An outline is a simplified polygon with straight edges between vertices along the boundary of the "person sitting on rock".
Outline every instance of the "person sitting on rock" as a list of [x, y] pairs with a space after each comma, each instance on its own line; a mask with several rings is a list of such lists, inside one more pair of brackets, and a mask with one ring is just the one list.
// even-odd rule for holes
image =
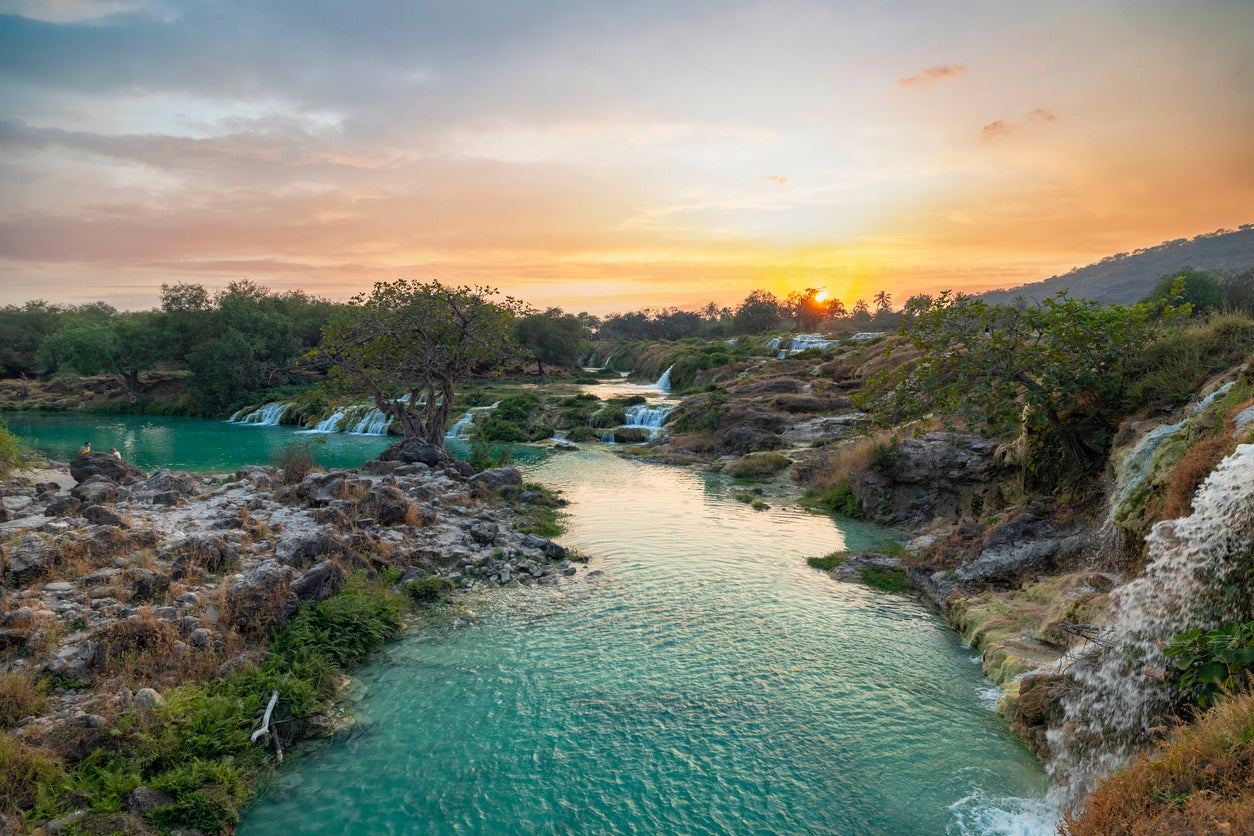
[[86, 441], [77, 453], [81, 455], [92, 452], [91, 447], [91, 441]]
[[119, 450], [115, 447], [111, 447], [110, 451], [113, 456], [119, 460], [122, 460], [122, 455]]

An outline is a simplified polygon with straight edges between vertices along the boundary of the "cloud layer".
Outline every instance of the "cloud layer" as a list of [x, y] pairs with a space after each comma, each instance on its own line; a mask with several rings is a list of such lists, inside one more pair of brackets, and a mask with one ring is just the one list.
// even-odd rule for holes
[[36, 297], [150, 307], [162, 281], [196, 281], [215, 288], [240, 277], [343, 299], [379, 280], [406, 277], [492, 284], [527, 300], [576, 310], [736, 301], [751, 289], [823, 286], [849, 300], [887, 287], [896, 298], [946, 285], [971, 289], [1031, 281], [1117, 251], [1254, 220], [1254, 76], [1245, 35], [1254, 30], [1254, 6], [1245, 2], [1066, 2], [1025, 11], [972, 0], [940, 8], [920, 0], [857, 4], [624, 0], [615, 4], [482, 2], [206, 3], [187, 0], [0, 0], [0, 305]]

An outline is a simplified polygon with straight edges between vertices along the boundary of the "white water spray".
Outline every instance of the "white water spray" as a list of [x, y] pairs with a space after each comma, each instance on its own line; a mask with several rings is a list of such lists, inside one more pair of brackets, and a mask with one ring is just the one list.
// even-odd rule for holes
[[1114, 592], [1109, 648], [1094, 647], [1070, 669], [1075, 686], [1064, 700], [1064, 725], [1048, 731], [1055, 758], [1049, 767], [1067, 803], [1075, 803], [1098, 779], [1126, 762], [1162, 732], [1170, 697], [1162, 676], [1167, 664], [1161, 648], [1175, 636], [1197, 626], [1208, 631], [1231, 619], [1249, 618], [1223, 590], [1247, 571], [1254, 545], [1254, 444], [1243, 444], [1217, 467], [1196, 492], [1191, 516], [1157, 523], [1146, 540], [1148, 561], [1144, 574]]
[[279, 425], [282, 417], [289, 407], [287, 403], [270, 402], [252, 411], [239, 410], [229, 418], [230, 422], [262, 426], [275, 426]]
[[671, 389], [670, 375], [673, 368], [673, 364], [668, 367], [654, 385], [654, 387], [663, 391], [670, 391]]

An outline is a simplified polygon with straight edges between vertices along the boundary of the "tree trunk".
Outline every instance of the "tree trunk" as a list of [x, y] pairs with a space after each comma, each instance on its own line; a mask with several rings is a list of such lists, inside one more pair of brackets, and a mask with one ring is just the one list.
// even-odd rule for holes
[[114, 374], [126, 392], [131, 403], [134, 404], [139, 403], [140, 397], [137, 390], [138, 382], [138, 371], [127, 372], [123, 370], [116, 359], [111, 357], [110, 361]]

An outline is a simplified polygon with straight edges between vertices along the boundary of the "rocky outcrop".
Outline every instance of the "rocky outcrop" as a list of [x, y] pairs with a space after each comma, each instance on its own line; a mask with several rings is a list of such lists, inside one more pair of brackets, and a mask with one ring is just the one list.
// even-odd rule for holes
[[137, 467], [120, 459], [109, 453], [92, 453], [79, 454], [69, 465], [70, 474], [77, 482], [82, 483], [93, 477], [101, 477], [120, 485], [128, 485], [148, 479], [147, 474]]

